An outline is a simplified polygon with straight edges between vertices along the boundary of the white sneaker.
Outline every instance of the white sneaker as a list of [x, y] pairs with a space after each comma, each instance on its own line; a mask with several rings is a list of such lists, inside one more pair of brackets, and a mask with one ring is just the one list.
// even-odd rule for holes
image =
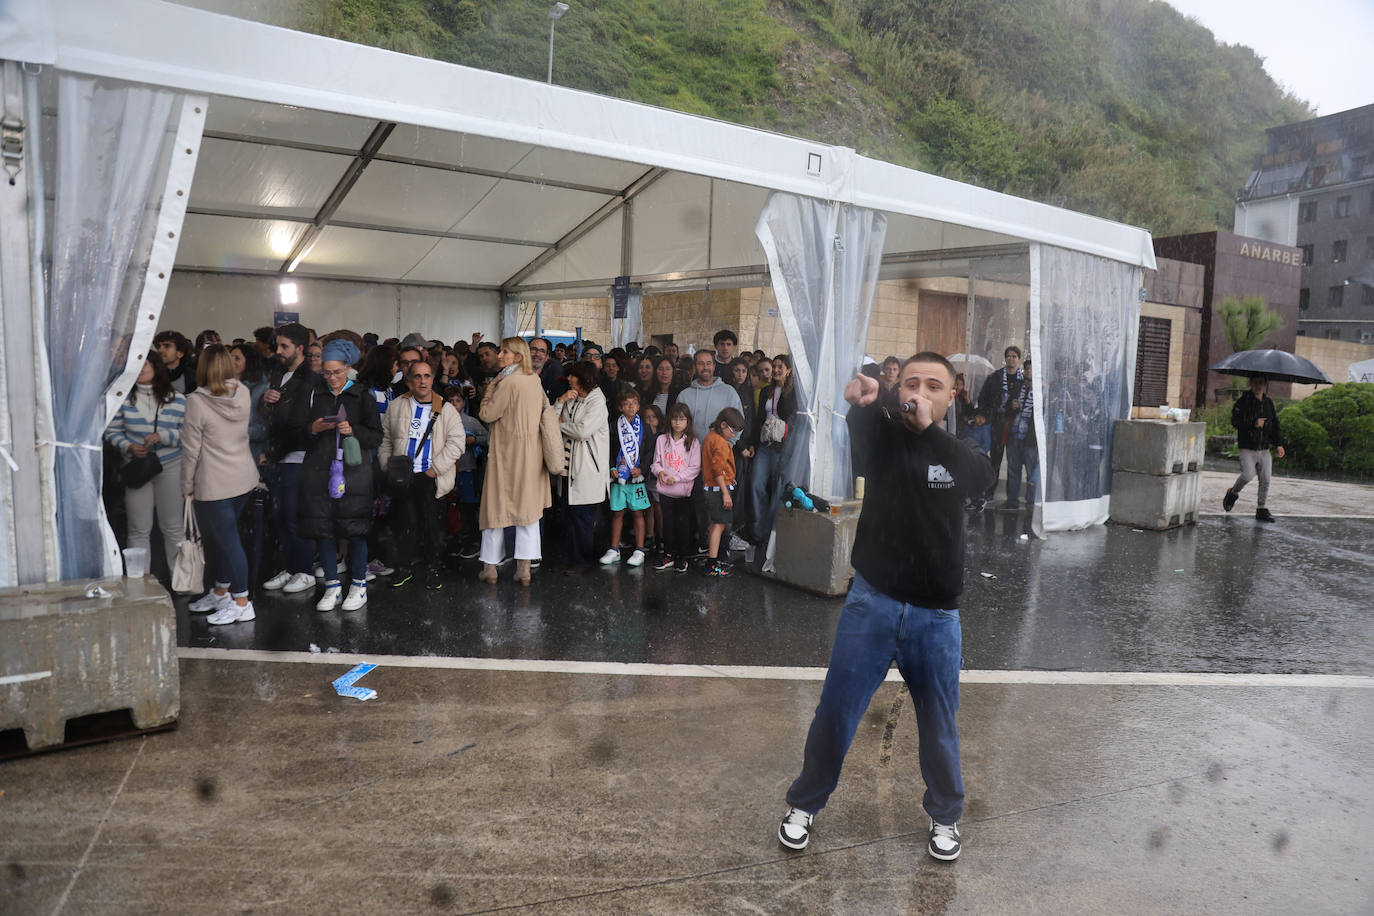
[[292, 576], [289, 572], [283, 570], [263, 583], [263, 588], [267, 590], [279, 590], [291, 580]]
[[367, 592], [366, 587], [362, 587], [355, 585], [351, 585], [347, 596], [342, 603], [342, 611], [353, 611], [362, 608], [367, 602]]
[[[336, 574], [341, 577], [348, 571], [346, 562], [341, 559], [336, 563]], [[325, 576], [322, 565], [317, 564], [314, 570], [314, 578], [321, 579]]]
[[210, 613], [222, 609], [225, 604], [233, 604], [233, 599], [229, 593], [217, 594], [213, 589], [189, 604], [188, 609], [193, 613]]
[[231, 599], [228, 603], [207, 619], [207, 623], [217, 625], [251, 621], [255, 619], [255, 612], [251, 601], [241, 607]]
[[324, 612], [335, 610], [339, 603], [342, 590], [341, 584], [326, 587], [322, 596], [316, 604], [316, 610]]
[[283, 593], [293, 594], [315, 589], [316, 583], [315, 578], [311, 575], [307, 573], [297, 573], [292, 576], [282, 589]]
[[599, 561], [601, 565], [612, 565], [620, 562], [622, 556], [617, 548], [611, 548], [601, 557]]
[[935, 822], [931, 818], [930, 825], [928, 847], [929, 855], [941, 861], [953, 861], [959, 857], [961, 850], [961, 842], [957, 824], [946, 825]]
[[809, 836], [814, 816], [792, 806], [782, 819], [778, 832], [779, 842], [786, 847], [795, 850], [805, 849], [809, 842]]
[[635, 549], [627, 561], [627, 566], [632, 567], [640, 567], [645, 561], [645, 555], [643, 549]]
[[732, 535], [730, 540], [728, 550], [737, 552], [746, 551], [751, 545], [738, 535]]

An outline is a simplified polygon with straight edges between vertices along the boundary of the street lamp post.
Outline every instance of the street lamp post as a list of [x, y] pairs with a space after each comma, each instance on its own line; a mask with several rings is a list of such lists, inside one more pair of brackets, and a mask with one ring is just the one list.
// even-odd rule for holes
[[555, 2], [547, 14], [550, 22], [549, 53], [547, 83], [552, 83], [554, 32], [556, 23], [570, 8], [568, 4], [563, 2]]

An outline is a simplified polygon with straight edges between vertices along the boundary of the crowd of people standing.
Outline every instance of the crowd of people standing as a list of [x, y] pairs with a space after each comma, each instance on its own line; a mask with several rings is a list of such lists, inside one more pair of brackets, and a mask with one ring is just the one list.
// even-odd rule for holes
[[[178, 551], [188, 501], [203, 539], [210, 588], [190, 606], [216, 624], [253, 620], [252, 590], [313, 595], [320, 611], [365, 607], [369, 583], [382, 576], [394, 587], [443, 588], [445, 567], [454, 559], [479, 559], [479, 580], [492, 583], [513, 559], [515, 580], [525, 586], [544, 561], [546, 530], [562, 527], [564, 569], [570, 576], [618, 564], [686, 573], [695, 559], [704, 575], [731, 576], [730, 555], [767, 541], [781, 500], [781, 455], [797, 405], [790, 357], [738, 350], [734, 332], [718, 331], [710, 348], [684, 353], [675, 345], [605, 349], [592, 340], [572, 346], [538, 337], [486, 341], [480, 333], [449, 346], [418, 333], [386, 340], [344, 329], [320, 336], [302, 325], [288, 323], [227, 344], [211, 329], [191, 341], [173, 330], [159, 333], [134, 388], [107, 428], [106, 440], [120, 458], [115, 473], [123, 486], [128, 546], [148, 548], [155, 520], [170, 568]], [[244, 512], [255, 490], [266, 510], [250, 521]], [[239, 536], [251, 524], [266, 529]]]

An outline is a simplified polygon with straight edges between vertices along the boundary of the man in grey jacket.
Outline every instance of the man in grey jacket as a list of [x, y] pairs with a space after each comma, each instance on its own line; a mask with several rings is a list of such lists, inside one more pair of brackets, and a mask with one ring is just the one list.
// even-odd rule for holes
[[[695, 373], [691, 384], [678, 395], [677, 403], [685, 404], [691, 412], [693, 423], [693, 431], [699, 442], [703, 441], [715, 419], [722, 410], [729, 407], [742, 411], [742, 405], [737, 390], [723, 379], [716, 376], [716, 363], [714, 354], [707, 349], [696, 353], [694, 359]], [[697, 545], [702, 545], [708, 528], [706, 506], [702, 480], [699, 476], [693, 486], [692, 495], [697, 523]]]

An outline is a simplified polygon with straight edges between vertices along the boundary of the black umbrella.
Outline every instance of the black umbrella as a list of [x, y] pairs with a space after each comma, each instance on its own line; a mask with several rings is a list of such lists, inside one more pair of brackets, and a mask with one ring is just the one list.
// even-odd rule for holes
[[1263, 376], [1272, 381], [1289, 382], [1308, 384], [1333, 384], [1323, 371], [1309, 360], [1289, 352], [1275, 349], [1241, 351], [1226, 357], [1211, 367], [1212, 371], [1243, 377]]

